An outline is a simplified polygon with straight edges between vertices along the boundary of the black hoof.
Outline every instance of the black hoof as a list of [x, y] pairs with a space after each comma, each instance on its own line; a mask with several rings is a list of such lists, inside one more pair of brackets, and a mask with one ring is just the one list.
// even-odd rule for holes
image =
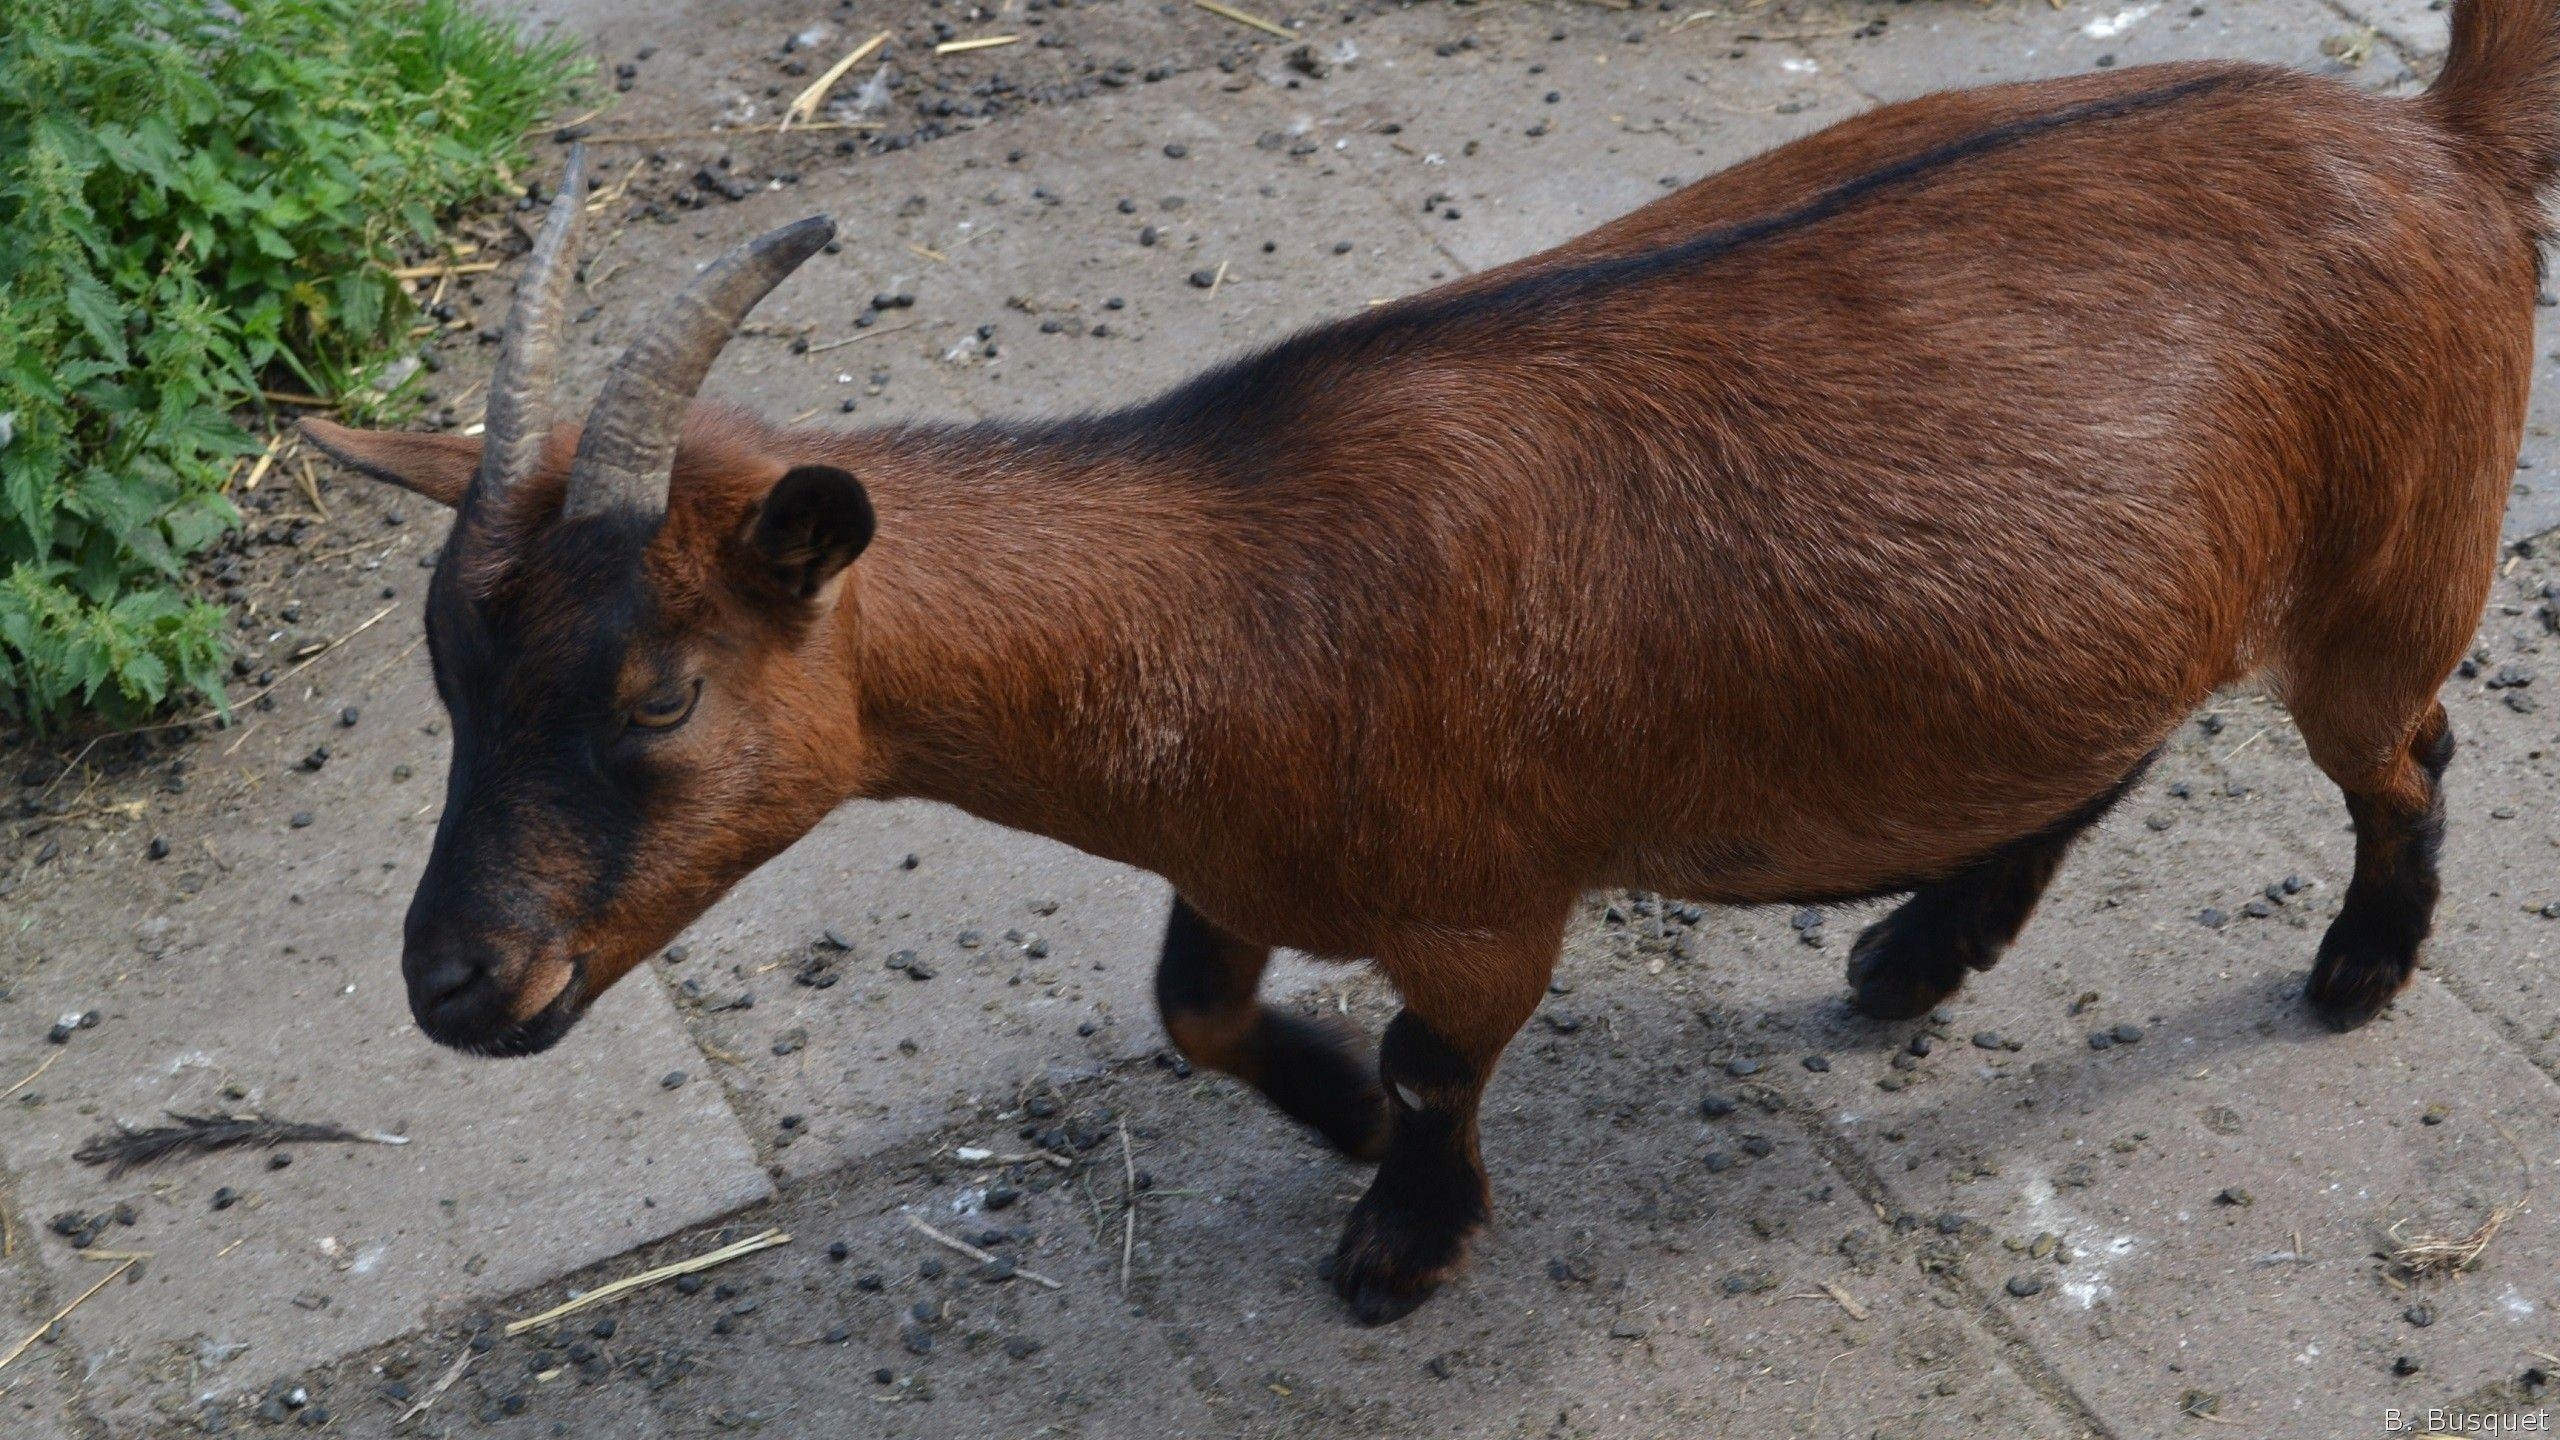
[[1325, 1276], [1361, 1325], [1376, 1326], [1402, 1319], [1430, 1299], [1463, 1265], [1468, 1245], [1483, 1223], [1479, 1215], [1440, 1215], [1391, 1210], [1366, 1196], [1352, 1211], [1336, 1251], [1324, 1269]]
[[2381, 1015], [2405, 987], [2415, 966], [2407, 959], [2347, 947], [2331, 950], [2324, 946], [2305, 993], [2312, 1011], [2334, 1031], [2342, 1033], [2358, 1029]]
[[1852, 1009], [1868, 1018], [1883, 1021], [1910, 1020], [1926, 1015], [1959, 991], [1965, 968], [1926, 927], [1915, 930], [1905, 922], [1905, 912], [1898, 910], [1866, 928], [1854, 943], [1846, 966]]

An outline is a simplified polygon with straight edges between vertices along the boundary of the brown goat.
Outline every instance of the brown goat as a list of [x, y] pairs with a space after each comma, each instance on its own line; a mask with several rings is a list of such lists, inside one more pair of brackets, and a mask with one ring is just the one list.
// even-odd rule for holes
[[[845, 798], [923, 796], [1165, 875], [1177, 891], [1158, 987], [1171, 1039], [1379, 1169], [1338, 1245], [1332, 1281], [1363, 1321], [1403, 1315], [1443, 1282], [1488, 1214], [1475, 1111], [1497, 1057], [1540, 1000], [1576, 897], [1602, 886], [1737, 904], [1914, 893], [1854, 946], [1853, 1003], [1879, 1018], [1925, 1012], [2014, 939], [2066, 850], [2210, 690], [2256, 674], [2279, 691], [2356, 822], [2356, 872], [2312, 971], [2310, 1003], [2342, 1029], [2372, 1018], [2404, 984], [2430, 923], [2449, 731], [2436, 697], [2484, 602], [2528, 388], [2543, 190], [2560, 168], [2560, 32], [2550, 0], [2457, 0], [2444, 77], [2411, 102], [2261, 66], [2193, 63], [1938, 95], [1879, 109], [1705, 180], [1556, 250], [1304, 333], [1130, 409], [1057, 421], [816, 433], [687, 403], [737, 320], [832, 231], [804, 221], [725, 258], [632, 347], [580, 431], [543, 425], [551, 344], [585, 179], [573, 168], [524, 283], [493, 388], [488, 442], [307, 426], [333, 456], [461, 508], [426, 613], [438, 686], [455, 722], [447, 806], [409, 918], [404, 963], [418, 1020], [441, 1041], [498, 1054], [546, 1047], [612, 982]], [[1404, 999], [1373, 1065], [1345, 1033], [1259, 1004], [1257, 982], [1274, 945], [1376, 962]]]

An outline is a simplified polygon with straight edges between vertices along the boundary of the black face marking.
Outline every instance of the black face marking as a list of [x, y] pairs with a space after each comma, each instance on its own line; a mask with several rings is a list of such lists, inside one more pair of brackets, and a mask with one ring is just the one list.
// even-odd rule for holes
[[440, 1042], [488, 1054], [530, 1054], [558, 1040], [587, 1000], [582, 973], [540, 1015], [516, 1022], [497, 978], [607, 906], [624, 877], [652, 798], [651, 773], [618, 746], [626, 720], [616, 692], [626, 652], [651, 615], [640, 559], [654, 527], [606, 515], [553, 525], [536, 533], [488, 595], [473, 594], [470, 521], [461, 522], [431, 584], [426, 625], [432, 666], [452, 727], [452, 755], [442, 818], [407, 917], [403, 967], [418, 1023]]

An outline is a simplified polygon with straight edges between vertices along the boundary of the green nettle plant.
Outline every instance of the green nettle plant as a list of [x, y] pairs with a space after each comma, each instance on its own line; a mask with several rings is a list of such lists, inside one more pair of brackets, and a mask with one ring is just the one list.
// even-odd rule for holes
[[184, 563], [239, 520], [223, 489], [242, 458], [262, 448], [238, 416], [269, 386], [327, 395], [358, 411], [397, 405], [378, 380], [406, 344], [412, 304], [390, 271], [398, 256], [433, 241], [441, 214], [495, 190], [528, 130], [551, 112], [582, 63], [567, 43], [526, 43], [508, 23], [447, 0], [0, 0], [0, 710], [42, 726], [80, 708], [128, 719], [193, 690], [218, 699], [225, 648], [221, 609], [184, 591]]

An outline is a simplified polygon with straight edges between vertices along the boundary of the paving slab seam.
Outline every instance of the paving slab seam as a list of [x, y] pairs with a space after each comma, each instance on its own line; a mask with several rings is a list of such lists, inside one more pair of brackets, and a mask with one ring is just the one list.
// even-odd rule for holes
[[[2425, 49], [2409, 43], [2386, 26], [2353, 10], [2339, 0], [2321, 0], [2323, 7], [2349, 23], [2369, 31], [2387, 47], [2406, 69], [2428, 83], [2432, 83], [2435, 69], [2441, 66], [2443, 52]], [[2422, 68], [2421, 61], [2428, 63]]]
[[2498, 1037], [2500, 1043], [2531, 1066], [2556, 1088], [2560, 1088], [2560, 1059], [2546, 1059], [2537, 1055], [2528, 1047], [2515, 1043], [2513, 1032], [2519, 1027], [2516, 1018], [2474, 996], [2469, 985], [2448, 974], [2427, 968], [2417, 978], [2417, 983], [2432, 983], [2482, 1021], [2490, 1032]]
[[[1921, 1269], [1931, 1289], [1958, 1299], [2000, 1348], [2002, 1358], [2043, 1401], [2072, 1418], [2092, 1440], [2126, 1440], [1993, 1301], [1992, 1297], [1959, 1268]], [[1849, 1142], [1826, 1123], [1827, 1112], [1769, 1085], [1763, 1091], [1782, 1100], [1775, 1114], [1805, 1135], [1816, 1152], [1883, 1218], [1901, 1209], [1880, 1174]]]
[[1407, 205], [1392, 193], [1384, 176], [1368, 164], [1352, 164], [1349, 171], [1365, 189], [1382, 202], [1404, 228], [1421, 240], [1430, 250], [1452, 266], [1459, 277], [1475, 274], [1475, 267], [1451, 251], [1436, 232], [1414, 220]]
[[[1869, 90], [1854, 79], [1851, 71], [1847, 66], [1836, 67], [1824, 66], [1824, 75], [1843, 89], [1865, 101], [1869, 108], [1880, 108], [1894, 101]], [[1806, 41], [1788, 41], [1788, 46], [1799, 56], [1818, 65], [1823, 65], [1826, 57]]]

